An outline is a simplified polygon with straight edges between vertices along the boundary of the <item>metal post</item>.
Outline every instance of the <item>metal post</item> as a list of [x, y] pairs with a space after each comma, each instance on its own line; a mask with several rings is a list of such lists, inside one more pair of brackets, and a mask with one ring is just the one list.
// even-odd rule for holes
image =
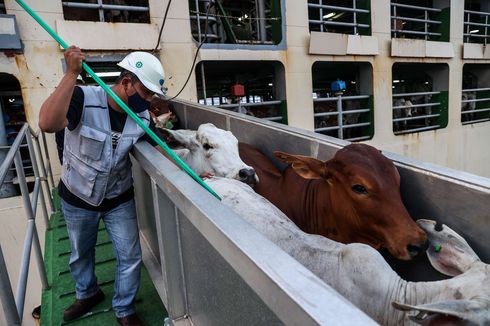
[[206, 86], [205, 73], [204, 66], [204, 62], [201, 62], [201, 75], [203, 88], [204, 104], [207, 105], [207, 97]]
[[196, 16], [196, 20], [198, 32], [198, 41], [199, 43], [202, 42], [201, 37], [200, 18], [200, 13], [199, 15], [200, 10], [199, 5], [199, 0], [195, 0]]
[[[40, 163], [42, 175], [41, 174], [41, 179], [44, 185], [48, 186], [47, 187], [46, 192], [47, 190], [48, 201], [50, 205], [51, 212], [54, 212], [54, 204], [52, 199], [51, 196], [50, 190], [51, 188], [49, 184], [48, 176], [45, 165], [39, 141], [39, 136], [35, 138], [36, 147], [39, 154]], [[40, 132], [42, 135], [44, 138], [44, 133]], [[54, 183], [53, 181], [52, 187], [54, 188]], [[49, 227], [49, 224], [47, 224], [46, 227]], [[51, 174], [50, 177], [52, 178]]]
[[[46, 168], [46, 172], [49, 177], [49, 179], [51, 182], [52, 187], [54, 187], [55, 186], [53, 176], [50, 162], [50, 158], [46, 140], [45, 133], [41, 131], [41, 134], [43, 142], [44, 152], [46, 156], [47, 165]], [[42, 154], [41, 157], [42, 159]], [[44, 164], [43, 167], [44, 169]]]
[[257, 0], [258, 12], [258, 21], [260, 30], [259, 39], [259, 40], [263, 42], [267, 41], [266, 27], [265, 24], [265, 7], [264, 0]]
[[487, 36], [488, 26], [488, 15], [485, 15], [485, 26], [484, 35], [485, 35], [484, 42], [485, 47], [487, 43], [487, 38], [488, 34]]
[[393, 6], [393, 15], [395, 18], [394, 17], [392, 22], [393, 26], [394, 31], [395, 30], [394, 34], [394, 38], [397, 38], [398, 36], [397, 20], [398, 22], [397, 14], [397, 10], [396, 12], [397, 7], [395, 3]]
[[2, 250], [0, 244], [0, 301], [3, 309], [7, 324], [10, 325], [21, 326], [21, 321], [18, 314], [12, 289]]
[[324, 32], [324, 22], [323, 15], [324, 17], [323, 12], [323, 0], [319, 0], [319, 6], [320, 4], [319, 11], [320, 19], [319, 19], [321, 22], [320, 27], [320, 31], [323, 32]]
[[104, 22], [105, 21], [104, 14], [104, 9], [102, 7], [103, 3], [102, 0], [97, 0], [97, 2], [99, 6], [99, 16], [100, 22]]
[[[357, 35], [358, 31], [357, 26], [357, 13], [355, 10], [353, 13], [354, 32], [354, 35]], [[356, 1], [358, 0], [352, 0], [353, 5], [353, 9], [357, 9], [356, 5]]]
[[470, 30], [470, 14], [468, 11], [467, 15], [467, 19], [466, 32], [468, 35], [466, 38], [466, 41], [469, 42], [470, 40], [469, 32]]
[[427, 23], [428, 17], [428, 12], [426, 9], [424, 12], [424, 16], [425, 20], [424, 24], [425, 40], [428, 40], [428, 21]]
[[339, 93], [337, 101], [338, 120], [338, 128], [339, 126], [338, 133], [338, 137], [339, 139], [343, 139], [343, 122], [342, 101], [342, 97]]
[[[37, 162], [35, 150], [33, 145], [32, 142], [30, 130], [26, 134], [26, 138], [28, 146], [29, 154], [31, 161], [35, 178], [40, 180], [40, 186], [41, 188], [39, 194], [41, 201], [41, 205], [43, 212], [44, 221], [47, 228], [49, 227], [49, 217], [47, 211], [44, 195], [44, 189], [42, 180], [39, 173], [38, 164]], [[33, 200], [34, 202], [34, 197]]]

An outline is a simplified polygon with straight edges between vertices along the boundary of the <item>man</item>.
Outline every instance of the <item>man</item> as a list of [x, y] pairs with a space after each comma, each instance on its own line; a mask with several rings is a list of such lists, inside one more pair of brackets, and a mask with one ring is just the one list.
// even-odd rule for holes
[[[39, 128], [46, 132], [56, 132], [66, 127], [61, 178], [59, 189], [63, 211], [71, 244], [70, 270], [76, 284], [76, 301], [64, 311], [64, 321], [70, 321], [83, 315], [104, 299], [104, 294], [98, 286], [94, 270], [95, 247], [99, 220], [103, 220], [115, 251], [117, 262], [114, 288], [115, 292], [112, 303], [118, 323], [122, 325], [142, 325], [135, 312], [134, 303], [139, 284], [141, 259], [141, 252], [136, 217], [129, 152], [135, 142], [142, 138], [156, 145], [144, 132], [102, 88], [93, 86], [76, 86], [77, 77], [81, 71], [85, 56], [79, 48], [72, 46], [65, 51], [66, 73], [56, 89], [42, 105], [39, 117]], [[112, 89], [139, 117], [147, 125], [156, 132], [148, 111], [153, 94], [163, 95], [164, 71], [159, 60], [146, 52], [132, 52], [118, 64], [123, 70]]]

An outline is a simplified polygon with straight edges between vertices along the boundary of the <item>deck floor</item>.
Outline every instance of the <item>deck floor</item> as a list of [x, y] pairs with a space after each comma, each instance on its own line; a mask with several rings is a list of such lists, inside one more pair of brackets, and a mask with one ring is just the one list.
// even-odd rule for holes
[[[45, 264], [51, 288], [43, 292], [42, 299], [41, 325], [49, 326], [60, 325], [118, 325], [111, 307], [111, 303], [114, 292], [113, 287], [114, 283], [115, 261], [112, 245], [102, 222], [99, 227], [99, 231], [96, 249], [96, 275], [100, 286], [106, 297], [104, 301], [98, 305], [90, 312], [75, 321], [63, 322], [63, 311], [75, 300], [74, 283], [69, 270], [70, 245], [64, 220], [59, 208], [59, 199], [54, 192], [55, 204], [57, 210], [50, 218], [50, 228], [46, 231], [45, 242]], [[144, 265], [142, 268], [140, 288], [136, 300], [136, 311], [145, 325], [163, 325], [167, 313]]]

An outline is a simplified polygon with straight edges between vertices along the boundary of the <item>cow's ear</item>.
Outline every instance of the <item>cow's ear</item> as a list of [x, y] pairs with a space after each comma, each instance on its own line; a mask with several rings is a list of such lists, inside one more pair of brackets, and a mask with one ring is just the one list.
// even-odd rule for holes
[[324, 162], [311, 157], [304, 156], [298, 155], [294, 155], [282, 152], [277, 151], [273, 153], [277, 158], [283, 162], [290, 163], [292, 164], [292, 167], [297, 174], [304, 178], [309, 179], [320, 179], [325, 177], [325, 169]]
[[183, 129], [179, 130], [163, 129], [159, 130], [167, 144], [172, 148], [177, 147], [183, 147], [188, 149], [192, 149], [195, 145], [196, 131], [192, 130], [185, 130]]
[[433, 303], [422, 305], [412, 305], [395, 302], [392, 303], [393, 307], [397, 309], [408, 313], [412, 312], [416, 314], [409, 315], [409, 319], [416, 323], [423, 325], [437, 325], [441, 324], [448, 325], [485, 325], [489, 322], [487, 313], [490, 308], [490, 302], [488, 298], [480, 297], [475, 297], [465, 300], [453, 300]]
[[441, 225], [432, 220], [421, 219], [416, 222], [426, 233], [430, 244], [426, 252], [430, 262], [433, 267], [440, 272], [446, 275], [455, 276], [465, 272], [470, 268], [473, 263], [480, 260], [476, 253], [472, 249], [462, 236], [444, 224]]

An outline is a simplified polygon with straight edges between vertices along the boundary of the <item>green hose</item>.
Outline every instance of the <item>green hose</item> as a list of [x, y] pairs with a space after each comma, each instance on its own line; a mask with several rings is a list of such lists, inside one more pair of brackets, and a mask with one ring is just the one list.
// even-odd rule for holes
[[[149, 127], [144, 124], [141, 120], [105, 83], [95, 73], [84, 61], [82, 64], [83, 69], [109, 94], [120, 107], [144, 130], [170, 157], [186, 172], [202, 186], [219, 200], [221, 199], [208, 185], [201, 180], [199, 176], [182, 161]], [[25, 4], [23, 0], [16, 0], [16, 2], [40, 24], [65, 50], [69, 47], [67, 43], [46, 24], [29, 6]]]

